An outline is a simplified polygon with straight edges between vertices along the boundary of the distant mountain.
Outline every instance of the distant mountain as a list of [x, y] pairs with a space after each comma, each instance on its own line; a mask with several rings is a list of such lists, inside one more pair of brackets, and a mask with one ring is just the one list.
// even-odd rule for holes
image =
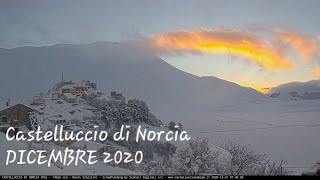
[[281, 85], [277, 87], [271, 89], [268, 93], [271, 97], [280, 99], [285, 100], [302, 100], [319, 99], [320, 101], [320, 80], [313, 80], [315, 81], [303, 82], [294, 82], [286, 84]]
[[52, 46], [40, 47], [23, 47], [11, 49], [0, 49], [0, 82], [1, 86], [0, 91], [0, 101], [4, 101], [10, 98], [31, 98], [38, 90], [46, 91], [53, 83], [61, 81], [62, 71], [64, 75], [64, 80], [92, 80], [97, 82], [99, 88], [106, 91], [117, 90], [129, 97], [135, 97], [146, 101], [153, 111], [157, 112], [201, 110], [209, 111], [213, 109], [241, 103], [243, 101], [254, 101], [258, 99], [265, 99], [265, 96], [252, 89], [243, 87], [214, 77], [198, 77], [179, 70], [159, 58], [152, 55], [136, 45], [104, 42], [100, 42], [91, 44], [75, 45], [61, 44]]

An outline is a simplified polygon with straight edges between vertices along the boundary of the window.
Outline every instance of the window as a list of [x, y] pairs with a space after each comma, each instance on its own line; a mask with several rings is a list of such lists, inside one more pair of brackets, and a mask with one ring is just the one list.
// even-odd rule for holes
[[7, 123], [8, 121], [8, 117], [6, 116], [2, 116], [1, 121], [2, 122]]

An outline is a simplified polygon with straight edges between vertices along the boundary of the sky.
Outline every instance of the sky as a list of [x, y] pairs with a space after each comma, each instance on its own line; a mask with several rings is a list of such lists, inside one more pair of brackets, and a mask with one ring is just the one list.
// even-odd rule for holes
[[[190, 32], [198, 36], [199, 29], [205, 29], [210, 38], [216, 38], [215, 35], [222, 29], [226, 29], [230, 32], [249, 32], [250, 39], [258, 34], [260, 40], [269, 47], [269, 42], [265, 43], [264, 37], [261, 33], [272, 30], [272, 38], [275, 33], [274, 30], [279, 28], [285, 32], [294, 32], [314, 40], [318, 43], [317, 36], [320, 41], [319, 0], [308, 0], [304, 1], [298, 0], [207, 0], [188, 1], [176, 0], [141, 0], [137, 1], [123, 0], [92, 0], [88, 1], [82, 0], [57, 0], [53, 1], [47, 0], [31, 0], [25, 1], [12, 0], [0, 2], [0, 48], [11, 48], [23, 46], [40, 46], [64, 43], [89, 43], [97, 41], [125, 42], [138, 35], [146, 38], [159, 47], [158, 39], [153, 37], [167, 38], [172, 33], [180, 38], [180, 33], [185, 31]], [[231, 53], [225, 53], [220, 47], [219, 52], [211, 49], [196, 49], [194, 43], [190, 49], [190, 42], [195, 39], [188, 39], [187, 48], [181, 49], [180, 45], [177, 49], [176, 43], [181, 44], [180, 39], [175, 38], [174, 45], [161, 44], [161, 48], [170, 48], [169, 51], [156, 51], [158, 56], [179, 69], [200, 76], [213, 76], [245, 86], [256, 88], [276, 86], [285, 83], [295, 81], [307, 81], [319, 78], [314, 73], [319, 64], [319, 59], [316, 55], [305, 62], [301, 56], [289, 51], [288, 54], [289, 59], [297, 65], [293, 68], [267, 68], [268, 64], [259, 62], [250, 54], [244, 54], [235, 47]], [[227, 46], [234, 42], [227, 38]], [[203, 39], [207, 41], [207, 35]], [[309, 48], [305, 46], [300, 48]]]

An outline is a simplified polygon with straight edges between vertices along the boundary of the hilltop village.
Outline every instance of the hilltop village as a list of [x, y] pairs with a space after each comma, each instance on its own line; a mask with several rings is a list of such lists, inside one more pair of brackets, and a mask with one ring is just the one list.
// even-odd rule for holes
[[[77, 83], [72, 81], [62, 81], [53, 85], [46, 94], [42, 93], [33, 97], [29, 102], [21, 102], [15, 103], [8, 100], [0, 106], [0, 131], [5, 134], [9, 127], [14, 127], [17, 131], [21, 131], [26, 134], [31, 131], [36, 131], [40, 125], [42, 131], [52, 131], [57, 126], [63, 125], [63, 133], [71, 131], [76, 133], [80, 131], [86, 132], [91, 131], [108, 130], [111, 134], [117, 131], [124, 124], [128, 124], [132, 126], [130, 130], [135, 131], [138, 125], [150, 130], [162, 130], [167, 131], [172, 130], [176, 130], [180, 131], [180, 129], [174, 129], [176, 124], [171, 123], [170, 128], [155, 117], [149, 110], [145, 102], [137, 99], [127, 100], [122, 94], [112, 90], [111, 93], [107, 94], [98, 90], [96, 82], [91, 81], [82, 81]], [[140, 147], [133, 142], [125, 143], [119, 142], [115, 142], [109, 139], [102, 142], [96, 141], [65, 141], [43, 142], [32, 142], [28, 145], [30, 149], [48, 149], [63, 148], [67, 147], [75, 149], [90, 150], [96, 150], [101, 157], [104, 152], [113, 153], [118, 150], [122, 150], [128, 152], [136, 152]], [[145, 150], [150, 152], [146, 160], [152, 159], [155, 154], [164, 152], [152, 152], [154, 149], [149, 147]], [[159, 142], [159, 148], [161, 145], [169, 147], [168, 151], [175, 146]]]
[[[112, 91], [110, 95], [107, 95], [97, 90], [97, 84], [90, 81], [84, 81], [77, 83], [70, 81], [63, 81], [54, 85], [52, 89], [49, 90], [47, 94], [42, 94], [34, 96], [30, 102], [12, 102], [9, 100], [0, 106], [0, 119], [2, 131], [9, 125], [23, 130], [32, 129], [33, 123], [37, 123], [44, 129], [50, 128], [55, 125], [66, 125], [70, 130], [91, 129], [95, 125], [103, 126], [100, 121], [102, 116], [101, 112], [97, 108], [90, 106], [87, 102], [89, 96], [108, 100], [125, 102], [125, 98], [122, 94]], [[34, 115], [37, 119], [36, 122], [30, 122], [30, 116]]]

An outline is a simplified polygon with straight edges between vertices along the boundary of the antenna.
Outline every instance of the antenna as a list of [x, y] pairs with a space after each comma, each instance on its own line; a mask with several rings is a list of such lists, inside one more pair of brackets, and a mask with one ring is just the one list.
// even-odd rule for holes
[[61, 78], [62, 82], [64, 82], [64, 78], [63, 69], [62, 71], [62, 80]]

